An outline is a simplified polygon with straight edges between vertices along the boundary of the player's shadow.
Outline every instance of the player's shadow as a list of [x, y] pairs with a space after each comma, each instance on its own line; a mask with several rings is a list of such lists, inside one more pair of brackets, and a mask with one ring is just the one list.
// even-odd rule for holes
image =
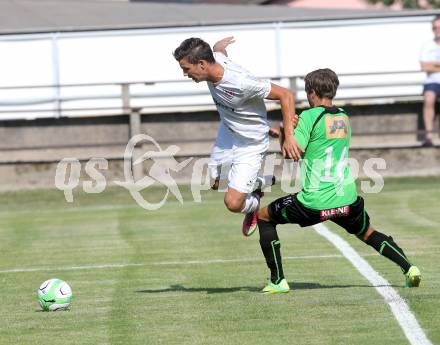
[[172, 285], [168, 288], [158, 289], [152, 289], [138, 290], [137, 293], [155, 293], [178, 292], [190, 292], [188, 293], [197, 292], [205, 292], [208, 294], [225, 293], [229, 293], [242, 291], [253, 292], [257, 292], [261, 290], [256, 287], [245, 286], [243, 287], [231, 287], [223, 288], [219, 287], [213, 288], [205, 287], [207, 288], [191, 287], [185, 287], [181, 285]]
[[[243, 291], [250, 292], [260, 292], [263, 286], [257, 287], [254, 286], [230, 287], [223, 288], [219, 287], [212, 288], [206, 287], [185, 287], [182, 285], [177, 284], [175, 285], [171, 285], [170, 287], [161, 289], [151, 289], [139, 290], [135, 292], [142, 293], [148, 293], [152, 294], [172, 292], [186, 292], [190, 293], [195, 292], [204, 292], [208, 294], [226, 293], [230, 293]], [[308, 282], [288, 282], [292, 290], [303, 290], [324, 289], [347, 288], [373, 288], [373, 286], [365, 284], [363, 285], [350, 284], [342, 285], [323, 285], [318, 283]]]
[[328, 289], [349, 288], [371, 288], [375, 286], [364, 284], [361, 285], [357, 284], [346, 284], [324, 285], [319, 283], [309, 282], [289, 282], [289, 285], [292, 290], [303, 290], [324, 289]]

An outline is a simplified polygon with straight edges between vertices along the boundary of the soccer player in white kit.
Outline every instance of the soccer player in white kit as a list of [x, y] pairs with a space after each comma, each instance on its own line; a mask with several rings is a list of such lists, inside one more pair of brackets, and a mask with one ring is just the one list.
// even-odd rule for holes
[[[292, 118], [295, 112], [294, 97], [291, 91], [275, 84], [266, 79], [259, 79], [243, 68], [230, 60], [227, 55], [226, 46], [233, 42], [233, 37], [228, 37], [217, 42], [214, 46], [214, 52], [206, 42], [198, 38], [190, 38], [183, 41], [173, 54], [183, 71], [184, 75], [196, 82], [206, 81], [220, 116], [220, 123], [216, 139], [211, 152], [210, 170], [211, 178], [218, 178], [218, 167], [225, 163], [229, 158], [231, 167], [228, 177], [228, 188], [224, 198], [225, 205], [232, 212], [240, 212], [246, 214], [242, 229], [245, 236], [250, 236], [257, 227], [257, 216], [261, 194], [259, 191], [254, 192], [259, 171], [269, 144], [269, 128], [264, 99], [279, 100], [283, 117], [284, 133], [293, 133], [293, 125]], [[284, 156], [296, 160], [300, 158], [301, 149], [298, 145], [293, 135], [287, 135], [282, 148]]]

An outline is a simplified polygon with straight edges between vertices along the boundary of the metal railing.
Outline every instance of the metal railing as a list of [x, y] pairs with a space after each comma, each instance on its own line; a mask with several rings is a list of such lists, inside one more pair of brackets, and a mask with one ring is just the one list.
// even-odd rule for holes
[[[187, 111], [215, 109], [208, 89], [204, 83], [197, 84], [190, 80], [172, 80], [120, 82], [49, 85], [41, 85], [0, 87], [0, 119], [27, 119], [34, 118], [114, 115], [129, 114], [134, 110], [141, 113], [163, 113], [177, 111], [183, 112]], [[340, 85], [336, 99], [339, 105], [363, 103], [368, 104], [391, 102], [402, 100], [420, 100], [424, 74], [418, 70], [389, 72], [340, 74]], [[279, 76], [268, 78], [275, 82], [293, 90], [299, 105], [306, 103], [303, 76]], [[269, 109], [277, 108], [277, 103], [268, 101]]]

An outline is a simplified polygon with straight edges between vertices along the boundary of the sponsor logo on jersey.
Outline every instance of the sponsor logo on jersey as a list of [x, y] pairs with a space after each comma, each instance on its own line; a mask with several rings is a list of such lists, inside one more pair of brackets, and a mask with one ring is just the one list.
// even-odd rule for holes
[[326, 132], [326, 138], [330, 139], [335, 138], [344, 138], [348, 137], [349, 127], [348, 117], [345, 115], [341, 115], [343, 116], [328, 116], [325, 118]]

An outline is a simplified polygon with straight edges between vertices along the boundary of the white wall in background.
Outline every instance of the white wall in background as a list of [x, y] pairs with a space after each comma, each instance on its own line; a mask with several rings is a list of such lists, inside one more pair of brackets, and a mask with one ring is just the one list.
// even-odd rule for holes
[[[185, 80], [172, 52], [186, 37], [200, 37], [212, 44], [225, 36], [234, 36], [237, 42], [228, 48], [230, 57], [258, 76], [302, 76], [316, 68], [329, 67], [335, 70], [338, 74], [411, 71], [419, 70], [419, 54], [421, 43], [432, 38], [430, 16], [372, 19], [342, 20], [231, 26], [219, 26], [100, 32], [68, 33], [10, 36], [0, 36], [0, 86], [105, 83], [114, 83], [138, 81], [154, 81]], [[96, 87], [82, 87], [55, 89], [0, 90], [0, 111], [16, 108], [16, 103], [26, 103], [28, 109], [79, 108], [110, 107], [120, 107], [120, 88], [116, 86]], [[204, 82], [198, 85], [191, 81], [150, 85], [137, 85], [132, 88], [137, 97], [131, 104], [156, 108], [176, 106], [211, 106], [212, 102]], [[377, 76], [369, 77], [342, 77], [339, 97], [373, 96], [414, 94], [421, 91], [422, 73], [417, 74]], [[401, 87], [357, 89], [343, 89], [344, 82], [354, 85], [363, 81], [370, 78], [369, 83], [379, 83], [403, 79]], [[57, 115], [52, 112], [44, 113], [10, 114], [0, 113], [0, 118], [48, 116]], [[58, 104], [50, 99], [58, 95], [63, 97], [63, 102]], [[94, 100], [93, 96], [107, 96], [106, 100]], [[61, 114], [69, 115], [82, 114], [78, 112], [66, 111]], [[409, 81], [414, 83], [409, 86], [403, 85]], [[305, 94], [299, 93], [300, 100]], [[113, 109], [106, 113], [116, 113]], [[84, 100], [85, 95], [92, 99]]]

